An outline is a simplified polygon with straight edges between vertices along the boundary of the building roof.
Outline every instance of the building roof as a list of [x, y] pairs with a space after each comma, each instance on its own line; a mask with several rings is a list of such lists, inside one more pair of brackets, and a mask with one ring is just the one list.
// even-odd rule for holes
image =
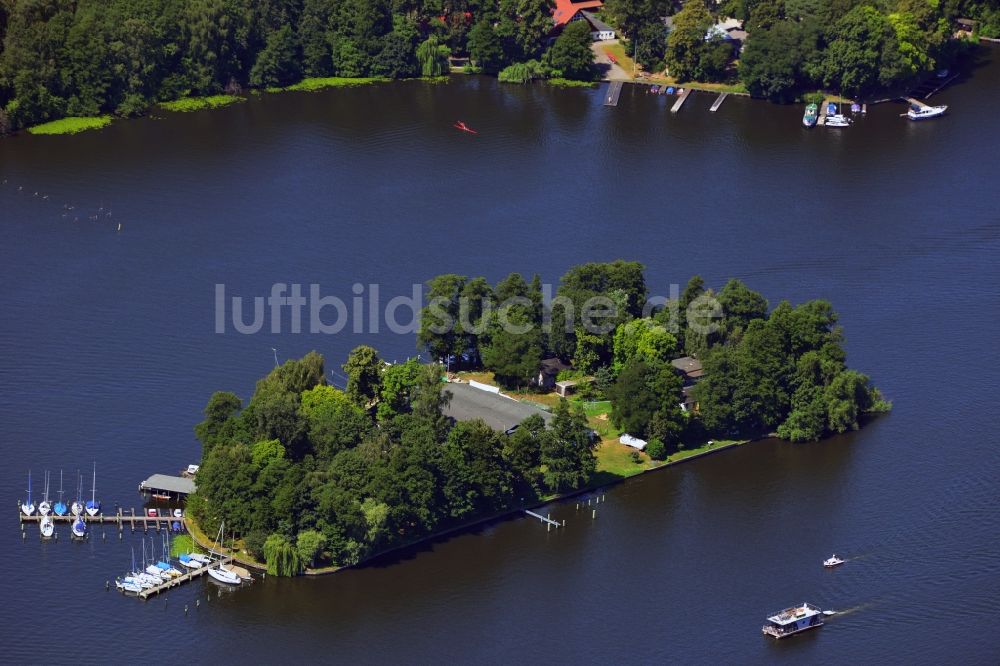
[[162, 490], [167, 492], [185, 494], [190, 494], [195, 492], [196, 488], [195, 482], [191, 479], [181, 477], [158, 474], [154, 474], [140, 484], [140, 490]]
[[558, 375], [559, 372], [570, 369], [570, 366], [565, 364], [559, 359], [555, 357], [544, 359], [540, 362], [540, 371], [547, 375]]
[[610, 32], [615, 33], [614, 28], [600, 20], [593, 12], [587, 11], [583, 11], [582, 13], [585, 18], [590, 24], [593, 30], [597, 32]]
[[556, 27], [563, 26], [571, 21], [579, 10], [598, 9], [603, 6], [603, 0], [582, 0], [578, 1], [570, 0], [556, 0], [553, 12], [553, 17]]
[[457, 421], [466, 421], [481, 419], [495, 430], [506, 431], [518, 425], [532, 415], [538, 414], [547, 422], [552, 418], [551, 414], [526, 403], [519, 402], [507, 397], [477, 389], [467, 384], [451, 383], [444, 388], [452, 393], [452, 399], [443, 411], [446, 416]]
[[686, 376], [692, 379], [700, 377], [704, 375], [704, 371], [701, 362], [697, 359], [689, 356], [685, 356], [671, 361], [671, 365]]

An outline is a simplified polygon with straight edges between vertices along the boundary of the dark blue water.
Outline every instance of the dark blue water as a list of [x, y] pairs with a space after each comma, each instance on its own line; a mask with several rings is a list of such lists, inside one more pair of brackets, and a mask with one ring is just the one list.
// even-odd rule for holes
[[[696, 95], [674, 116], [665, 100], [626, 89], [618, 109], [603, 108], [600, 91], [507, 87], [476, 78], [256, 98], [227, 110], [116, 123], [103, 131], [71, 137], [20, 137], [0, 142], [0, 275], [3, 285], [0, 355], [1, 486], [10, 510], [0, 534], [7, 567], [0, 579], [0, 635], [11, 662], [108, 663], [167, 653], [206, 663], [252, 654], [267, 662], [300, 658], [345, 661], [650, 661], [995, 663], [1000, 644], [991, 622], [1000, 607], [998, 480], [993, 408], [1000, 383], [1000, 333], [998, 155], [991, 126], [1000, 98], [1000, 67], [990, 62], [939, 96], [951, 112], [939, 121], [917, 124], [898, 118], [902, 105], [878, 105], [849, 129], [800, 128], [800, 111], [732, 97], [713, 115], [709, 95]], [[31, 468], [37, 495], [44, 469], [67, 471], [67, 483], [96, 460], [98, 493], [108, 505], [141, 506], [136, 484], [154, 472], [173, 473], [200, 457], [191, 429], [212, 390], [230, 389], [245, 397], [275, 361], [318, 349], [335, 372], [352, 346], [374, 343], [390, 361], [418, 354], [413, 336], [388, 333], [288, 334], [259, 334], [215, 333], [214, 289], [223, 283], [230, 295], [266, 296], [275, 282], [313, 284], [350, 302], [353, 284], [379, 284], [383, 302], [440, 272], [499, 278], [512, 271], [538, 272], [551, 283], [572, 264], [620, 258], [643, 261], [654, 294], [699, 272], [713, 286], [737, 276], [773, 300], [830, 299], [842, 317], [850, 364], [871, 375], [894, 405], [893, 413], [860, 432], [806, 447], [766, 441], [611, 489], [596, 521], [569, 505], [552, 509], [569, 527], [550, 534], [529, 520], [512, 520], [436, 543], [370, 567], [320, 580], [264, 581], [227, 595], [203, 580], [146, 603], [103, 591], [142, 541], [98, 530], [87, 544], [41, 543], [30, 526], [23, 541], [14, 511]], [[759, 635], [764, 615], [802, 600], [846, 612], [813, 634], [774, 645]], [[155, 631], [155, 637], [99, 640], [84, 629]], [[852, 559], [835, 572], [819, 566], [832, 551]], [[460, 117], [481, 132], [473, 137], [450, 127]], [[44, 642], [24, 626], [61, 628]]]

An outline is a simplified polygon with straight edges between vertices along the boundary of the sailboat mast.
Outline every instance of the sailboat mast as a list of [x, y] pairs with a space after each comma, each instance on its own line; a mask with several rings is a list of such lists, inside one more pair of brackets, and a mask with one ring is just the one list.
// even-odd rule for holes
[[60, 487], [59, 494], [60, 502], [62, 502], [63, 492], [63, 471], [61, 468], [60, 473]]
[[28, 477], [27, 500], [28, 505], [31, 505], [31, 472], [29, 469]]
[[96, 505], [96, 461], [94, 461], [93, 468], [92, 494], [92, 503]]

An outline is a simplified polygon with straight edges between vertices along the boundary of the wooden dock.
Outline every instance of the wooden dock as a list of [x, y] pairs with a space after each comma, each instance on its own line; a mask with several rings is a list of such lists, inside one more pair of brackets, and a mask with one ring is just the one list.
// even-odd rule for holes
[[904, 97], [903, 99], [910, 104], [916, 106], [920, 108], [930, 108], [930, 106], [919, 100], [915, 98], [911, 97]]
[[[115, 526], [121, 531], [128, 525], [134, 533], [137, 528], [145, 532], [152, 528], [158, 531], [162, 529], [169, 530], [174, 522], [180, 522], [186, 531], [186, 525], [183, 517], [165, 516], [149, 516], [142, 514], [136, 514], [134, 507], [127, 513], [120, 508], [113, 515], [100, 514], [93, 516], [85, 514], [81, 516], [88, 526], [109, 524]], [[43, 517], [37, 514], [27, 516], [19, 510], [18, 514], [21, 523], [39, 523]], [[76, 517], [72, 515], [59, 516], [54, 514], [49, 514], [54, 523], [72, 523]]]
[[716, 99], [710, 108], [710, 112], [716, 112], [721, 106], [730, 93], [726, 92], [722, 92]]
[[564, 526], [558, 522], [553, 520], [549, 517], [538, 514], [529, 510], [524, 510], [524, 513], [530, 516], [538, 519], [542, 522], [547, 523], [550, 528], [553, 526], [558, 528]]
[[611, 81], [609, 85], [604, 103], [605, 106], [617, 106], [618, 104], [623, 86], [623, 82], [619, 81]]
[[169, 580], [160, 585], [148, 589], [144, 589], [135, 595], [144, 600], [153, 596], [201, 576], [207, 574], [209, 568], [213, 566], [219, 566], [231, 564], [233, 560], [233, 556], [223, 556], [216, 560], [213, 560], [211, 564], [202, 566], [196, 569], [190, 570], [178, 577]]
[[828, 103], [825, 98], [820, 105], [819, 116], [816, 124], [821, 126], [826, 124], [826, 119], [828, 111]]
[[670, 109], [671, 113], [677, 113], [681, 108], [684, 103], [690, 95], [692, 91], [691, 89], [686, 89], [680, 95], [674, 104]]

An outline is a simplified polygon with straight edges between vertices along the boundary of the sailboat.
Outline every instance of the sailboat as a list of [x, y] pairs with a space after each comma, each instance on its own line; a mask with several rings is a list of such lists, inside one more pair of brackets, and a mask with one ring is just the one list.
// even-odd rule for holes
[[73, 516], [80, 516], [84, 511], [84, 506], [82, 498], [82, 477], [78, 471], [78, 487], [76, 497], [71, 504], [70, 509]]
[[43, 515], [39, 523], [40, 536], [44, 539], [51, 539], [54, 535], [54, 523], [53, 518], [49, 515]]
[[832, 111], [836, 111], [836, 113], [829, 113], [826, 119], [826, 126], [831, 127], [849, 127], [852, 121], [840, 111], [840, 102], [838, 102], [836, 106], [831, 102], [828, 106], [828, 112]]
[[43, 501], [38, 504], [38, 511], [41, 516], [48, 516], [51, 512], [51, 505], [49, 501], [49, 471], [45, 471], [45, 477]]
[[[239, 585], [243, 580], [234, 572], [220, 563], [217, 567], [209, 567], [208, 572], [213, 579], [229, 585]], [[214, 547], [218, 545], [219, 541], [222, 537], [224, 526], [224, 522], [220, 526], [220, 530], [215, 543], [210, 553], [210, 556], [215, 555]]]
[[28, 476], [27, 501], [20, 506], [22, 513], [26, 516], [30, 516], [34, 514], [36, 508], [31, 499], [31, 473], [29, 469]]
[[77, 514], [71, 524], [71, 533], [74, 539], [85, 539], [87, 535], [87, 527], [82, 515]]
[[165, 533], [161, 542], [161, 559], [155, 563], [156, 565], [161, 572], [161, 575], [165, 575], [174, 578], [181, 576], [182, 572], [173, 567], [170, 563], [167, 542], [168, 532]]
[[96, 461], [94, 465], [92, 488], [92, 499], [86, 503], [85, 509], [88, 515], [92, 516], [97, 516], [101, 511], [101, 503], [96, 500]]
[[63, 501], [63, 471], [60, 469], [60, 479], [59, 500], [54, 507], [54, 513], [58, 516], [65, 516], [68, 512], [68, 507]]

